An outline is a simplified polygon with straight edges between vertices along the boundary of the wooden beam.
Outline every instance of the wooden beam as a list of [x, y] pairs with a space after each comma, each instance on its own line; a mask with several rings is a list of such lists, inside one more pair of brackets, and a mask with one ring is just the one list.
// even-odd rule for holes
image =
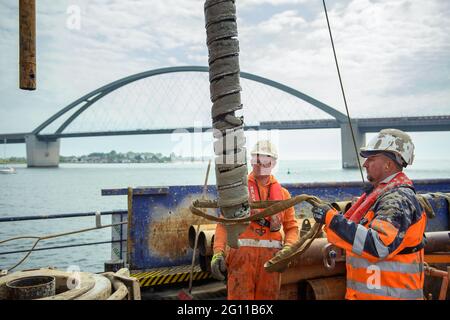
[[19, 68], [20, 88], [26, 90], [36, 90], [36, 7], [35, 0], [19, 0], [20, 48], [20, 64]]

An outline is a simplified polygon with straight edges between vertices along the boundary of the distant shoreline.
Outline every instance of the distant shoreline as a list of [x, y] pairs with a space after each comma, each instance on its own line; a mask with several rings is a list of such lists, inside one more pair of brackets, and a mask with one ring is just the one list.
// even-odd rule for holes
[[[175, 160], [171, 161], [151, 162], [98, 162], [76, 162], [64, 161], [60, 161], [60, 164], [160, 164], [169, 163], [167, 164], [174, 163], [202, 163], [207, 162], [210, 160], [208, 159], [201, 160], [197, 159], [195, 160]], [[26, 160], [22, 161], [18, 161], [6, 162], [0, 161], [0, 166], [3, 165], [25, 165], [27, 164]]]
[[[168, 156], [162, 155], [161, 153], [141, 152], [134, 152], [130, 151], [125, 153], [119, 153], [113, 150], [107, 153], [95, 152], [87, 155], [75, 156], [60, 156], [59, 163], [88, 164], [99, 164], [142, 163], [166, 163], [189, 162], [197, 162], [208, 161], [203, 158], [193, 157], [195, 156], [185, 157], [172, 153]], [[0, 164], [26, 164], [27, 162], [25, 157], [12, 157], [8, 158], [0, 158]]]

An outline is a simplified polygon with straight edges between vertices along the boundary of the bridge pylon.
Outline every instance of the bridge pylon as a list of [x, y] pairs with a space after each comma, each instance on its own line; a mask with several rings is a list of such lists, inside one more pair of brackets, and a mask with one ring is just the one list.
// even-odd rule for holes
[[[342, 168], [358, 168], [358, 161], [355, 153], [355, 149], [354, 145], [350, 126], [348, 122], [340, 124], [341, 130], [341, 140], [342, 162]], [[352, 126], [356, 143], [357, 150], [361, 165], [364, 163], [364, 159], [359, 156], [359, 149], [365, 145], [366, 141], [365, 137], [365, 133], [360, 130], [356, 121], [352, 121]]]
[[31, 134], [25, 136], [26, 149], [27, 157], [27, 167], [59, 167], [60, 149], [60, 139], [56, 139], [53, 141], [47, 141], [39, 140], [37, 136]]

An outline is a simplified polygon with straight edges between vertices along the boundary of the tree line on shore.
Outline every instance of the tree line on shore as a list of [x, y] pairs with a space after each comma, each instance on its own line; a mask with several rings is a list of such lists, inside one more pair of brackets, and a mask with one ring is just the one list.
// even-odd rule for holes
[[[115, 149], [107, 153], [96, 152], [80, 156], [60, 156], [60, 163], [164, 163], [182, 161], [194, 161], [203, 160], [192, 157], [182, 157], [172, 152], [168, 157], [160, 153], [144, 152], [134, 152], [130, 151], [125, 153], [116, 152]], [[4, 164], [11, 163], [26, 163], [26, 157], [11, 157], [0, 159], [0, 163]]]

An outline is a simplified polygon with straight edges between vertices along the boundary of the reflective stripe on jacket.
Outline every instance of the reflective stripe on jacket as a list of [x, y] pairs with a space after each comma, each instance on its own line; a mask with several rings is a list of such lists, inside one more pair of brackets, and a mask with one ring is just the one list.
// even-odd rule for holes
[[240, 247], [253, 247], [270, 248], [274, 248], [281, 249], [282, 247], [282, 243], [281, 241], [273, 240], [265, 240], [245, 239], [238, 239], [239, 248]]

